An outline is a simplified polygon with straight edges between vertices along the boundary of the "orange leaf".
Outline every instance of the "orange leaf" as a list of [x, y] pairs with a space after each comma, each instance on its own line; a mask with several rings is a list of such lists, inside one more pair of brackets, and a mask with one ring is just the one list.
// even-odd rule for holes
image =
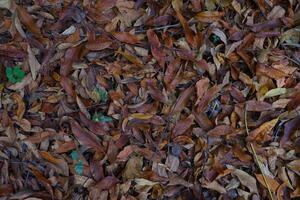
[[258, 142], [264, 142], [269, 140], [270, 139], [269, 135], [268, 135], [273, 128], [276, 124], [278, 120], [278, 118], [276, 118], [263, 124], [261, 126], [254, 130], [249, 133], [251, 134], [247, 137], [251, 140], [254, 140]]
[[204, 11], [199, 13], [194, 17], [199, 21], [205, 23], [211, 23], [216, 21], [220, 19], [221, 19], [222, 16], [224, 16], [224, 12], [212, 11]]
[[180, 22], [183, 27], [185, 35], [187, 42], [191, 44], [194, 47], [196, 47], [196, 44], [195, 37], [186, 20], [181, 14], [180, 12], [176, 11], [177, 18], [178, 18]]
[[[276, 192], [277, 188], [279, 187], [279, 183], [273, 178], [269, 176], [265, 175], [265, 177], [269, 187], [272, 192]], [[256, 177], [260, 184], [262, 184], [266, 189], [267, 187], [267, 186], [265, 182], [262, 174], [255, 174]]]
[[29, 31], [37, 35], [41, 35], [40, 29], [36, 24], [35, 20], [34, 19], [26, 10], [27, 9], [25, 9], [21, 7], [17, 7], [17, 9], [20, 21], [24, 24]]
[[23, 99], [19, 94], [15, 93], [12, 96], [12, 97], [17, 104], [18, 106], [16, 113], [18, 118], [21, 119], [22, 119], [25, 112], [25, 102], [24, 104]]

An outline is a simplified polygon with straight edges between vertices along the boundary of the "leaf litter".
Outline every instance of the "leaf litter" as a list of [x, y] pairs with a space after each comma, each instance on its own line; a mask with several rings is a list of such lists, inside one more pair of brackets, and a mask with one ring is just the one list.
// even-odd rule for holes
[[0, 129], [0, 199], [9, 199], [174, 199], [300, 199], [300, 95], [299, 46], [300, 6], [299, 1], [190, 0], [167, 0], [161, 1], [147, 0], [47, 1], [25, 1], [1, 0], [0, 5]]

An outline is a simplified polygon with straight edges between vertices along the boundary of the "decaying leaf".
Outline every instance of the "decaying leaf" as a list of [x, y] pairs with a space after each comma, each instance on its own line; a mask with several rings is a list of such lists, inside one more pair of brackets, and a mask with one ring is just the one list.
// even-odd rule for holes
[[29, 1], [0, 0], [0, 199], [98, 199], [102, 200], [195, 199], [296, 199], [300, 197], [299, 145], [300, 111], [300, 55], [299, 46], [300, 2], [295, 0], [283, 1], [259, 0], [252, 1], [238, 0], [170, 0], [166, 1], [150, 0], [135, 0]]

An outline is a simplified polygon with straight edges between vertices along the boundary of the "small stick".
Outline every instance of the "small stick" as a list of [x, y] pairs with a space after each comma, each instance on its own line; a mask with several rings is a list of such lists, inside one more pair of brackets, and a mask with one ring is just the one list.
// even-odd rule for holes
[[[268, 183], [265, 175], [263, 171], [259, 160], [256, 152], [254, 147], [252, 143], [250, 143], [250, 146], [252, 153], [257, 165], [258, 165], [260, 171], [261, 171], [263, 178], [264, 181], [267, 187], [268, 192], [271, 200], [273, 200], [273, 196]], [[245, 119], [245, 126], [247, 134], [248, 135], [249, 135], [249, 131], [247, 121], [247, 104], [245, 107], [244, 121]]]

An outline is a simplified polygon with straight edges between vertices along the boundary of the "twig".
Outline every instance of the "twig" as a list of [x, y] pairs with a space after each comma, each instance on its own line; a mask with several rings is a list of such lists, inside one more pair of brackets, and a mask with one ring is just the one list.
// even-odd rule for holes
[[[254, 147], [252, 143], [250, 143], [250, 147], [254, 158], [256, 163], [258, 166], [260, 171], [261, 171], [263, 178], [264, 181], [267, 187], [268, 192], [271, 200], [273, 200], [273, 195], [270, 189], [270, 187], [268, 183], [265, 175], [262, 168], [256, 152]], [[247, 121], [247, 104], [245, 107], [245, 112], [244, 116], [246, 131], [247, 135], [249, 135], [249, 131]]]
[[[172, 28], [181, 26], [180, 25], [180, 23], [176, 23], [178, 24], [164, 25], [166, 26], [155, 27], [151, 29], [153, 30], [159, 30], [167, 28]], [[148, 29], [142, 29], [144, 30], [138, 30], [134, 32], [136, 33], [143, 33], [147, 32]]]
[[292, 44], [287, 43], [283, 43], [280, 45], [286, 46], [290, 46], [298, 48], [300, 48], [300, 44], [296, 44], [290, 43]]
[[[173, 24], [162, 26], [152, 28], [152, 30], [160, 30], [170, 28], [179, 27], [182, 25], [179, 23], [175, 23], [177, 24]], [[193, 19], [191, 19], [187, 22], [190, 26], [191, 25], [197, 22], [197, 20], [196, 20], [192, 18]], [[144, 30], [138, 30], [134, 32], [136, 33], [143, 33], [147, 32], [148, 29], [142, 29]]]

